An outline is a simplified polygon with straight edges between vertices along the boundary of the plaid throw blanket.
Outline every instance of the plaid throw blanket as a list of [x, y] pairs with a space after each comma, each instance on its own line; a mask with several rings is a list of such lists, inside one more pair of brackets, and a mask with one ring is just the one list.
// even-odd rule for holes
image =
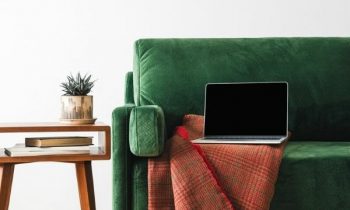
[[160, 157], [148, 159], [148, 208], [157, 210], [168, 209], [190, 210], [197, 209], [213, 209], [260, 210], [269, 209], [269, 205], [274, 193], [274, 187], [278, 174], [279, 167], [282, 157], [284, 148], [286, 143], [279, 145], [246, 145], [224, 144], [192, 144], [189, 140], [198, 138], [202, 136], [203, 124], [203, 117], [195, 115], [185, 115], [183, 122], [183, 126], [177, 127], [173, 137], [167, 141], [165, 151]]

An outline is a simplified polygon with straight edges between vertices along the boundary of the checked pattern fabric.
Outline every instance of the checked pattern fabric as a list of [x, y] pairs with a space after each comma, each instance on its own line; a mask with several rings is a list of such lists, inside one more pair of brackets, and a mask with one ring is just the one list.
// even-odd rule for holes
[[161, 156], [148, 159], [148, 208], [160, 210], [166, 209], [187, 210], [206, 209], [259, 210], [268, 210], [273, 194], [280, 164], [286, 143], [279, 145], [248, 145], [226, 144], [192, 144], [190, 140], [198, 138], [202, 136], [203, 126], [203, 116], [193, 115], [186, 115], [183, 121], [183, 125], [177, 128], [173, 137], [167, 141], [165, 151]]

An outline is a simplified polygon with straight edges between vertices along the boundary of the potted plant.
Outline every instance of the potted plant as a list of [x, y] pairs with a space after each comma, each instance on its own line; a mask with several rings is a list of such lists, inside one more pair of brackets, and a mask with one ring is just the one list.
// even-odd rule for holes
[[91, 81], [91, 75], [86, 75], [82, 76], [79, 71], [76, 76], [71, 75], [67, 76], [67, 82], [60, 83], [63, 89], [64, 95], [61, 96], [61, 107], [62, 105], [61, 113], [61, 117], [60, 121], [63, 123], [76, 124], [93, 124], [97, 120], [93, 118], [93, 96], [88, 95], [93, 87], [95, 82], [96, 81]]

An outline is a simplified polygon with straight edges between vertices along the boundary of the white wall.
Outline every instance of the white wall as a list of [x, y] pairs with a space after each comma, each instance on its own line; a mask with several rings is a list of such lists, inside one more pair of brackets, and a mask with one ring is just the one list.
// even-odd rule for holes
[[[62, 93], [59, 85], [70, 72], [82, 71], [92, 73], [98, 81], [93, 91], [95, 99], [95, 115], [98, 119], [111, 124], [111, 113], [113, 108], [123, 103], [124, 83], [124, 76], [127, 71], [132, 69], [132, 46], [136, 39], [146, 37], [249, 37], [282, 36], [350, 36], [350, 1], [344, 0], [323, 1], [319, 0], [215, 0], [180, 0], [176, 1], [164, 0], [8, 0], [0, 0], [0, 122], [57, 121], [59, 114], [59, 98]], [[16, 167], [10, 206], [10, 210], [74, 210], [79, 209], [78, 195], [73, 166], [61, 163], [38, 163], [20, 165]], [[97, 210], [111, 210], [111, 161], [97, 161], [93, 163]], [[11, 145], [18, 139], [7, 135], [0, 134], [0, 145]]]

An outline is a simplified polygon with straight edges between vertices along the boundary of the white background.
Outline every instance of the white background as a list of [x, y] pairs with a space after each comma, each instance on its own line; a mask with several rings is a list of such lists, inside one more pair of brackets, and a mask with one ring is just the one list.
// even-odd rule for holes
[[[111, 113], [114, 108], [123, 104], [124, 86], [124, 77], [126, 72], [132, 69], [133, 43], [136, 39], [148, 37], [231, 37], [310, 36], [350, 36], [350, 0], [264, 0], [204, 0], [200, 1], [192, 0], [71, 0], [0, 0], [0, 122], [57, 121], [60, 113], [60, 103], [59, 98], [62, 93], [59, 85], [70, 72], [74, 73], [78, 71], [90, 73], [98, 80], [93, 90], [95, 110], [94, 115], [101, 121], [111, 124]], [[37, 163], [16, 166], [10, 205], [10, 210], [79, 210], [79, 201], [74, 166], [62, 163]], [[97, 210], [111, 210], [112, 197], [111, 186], [111, 161], [97, 161], [93, 163]], [[12, 145], [18, 137], [0, 134], [0, 145]]]

